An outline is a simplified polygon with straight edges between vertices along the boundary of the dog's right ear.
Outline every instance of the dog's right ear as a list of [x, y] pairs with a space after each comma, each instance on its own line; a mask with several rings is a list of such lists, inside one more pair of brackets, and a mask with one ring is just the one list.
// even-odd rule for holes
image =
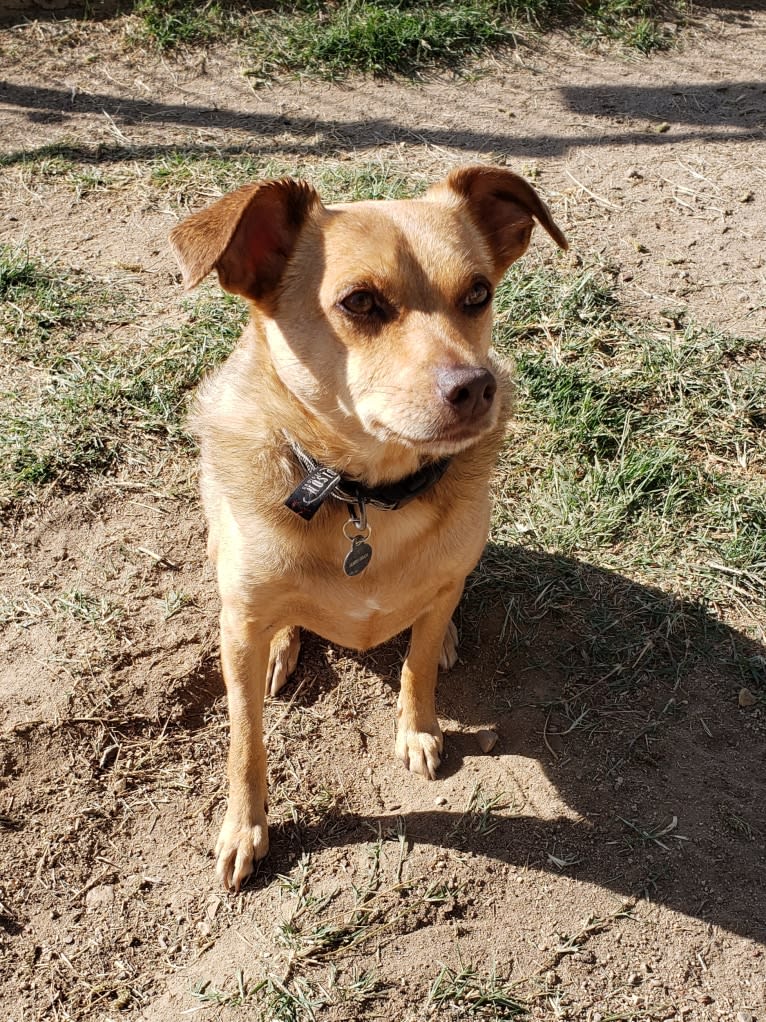
[[312, 210], [322, 204], [318, 194], [308, 183], [286, 178], [246, 185], [220, 199], [212, 205], [189, 217], [171, 231], [170, 242], [181, 269], [186, 290], [193, 288], [215, 268], [222, 288], [256, 301], [263, 298], [278, 284], [301, 229]]

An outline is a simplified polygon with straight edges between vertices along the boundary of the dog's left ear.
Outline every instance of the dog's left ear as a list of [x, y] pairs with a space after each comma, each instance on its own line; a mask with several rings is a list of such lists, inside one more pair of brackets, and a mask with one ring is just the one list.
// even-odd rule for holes
[[426, 198], [444, 199], [446, 190], [463, 201], [475, 223], [484, 234], [494, 257], [496, 270], [501, 273], [525, 252], [528, 246], [535, 220], [543, 227], [561, 249], [568, 249], [568, 243], [563, 233], [553, 220], [549, 210], [532, 186], [523, 178], [509, 170], [492, 167], [474, 166], [452, 171], [446, 179], [429, 189]]

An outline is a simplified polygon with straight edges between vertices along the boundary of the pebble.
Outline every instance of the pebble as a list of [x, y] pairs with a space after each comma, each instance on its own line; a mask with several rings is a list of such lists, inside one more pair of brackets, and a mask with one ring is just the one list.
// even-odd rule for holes
[[736, 1016], [736, 1022], [753, 1022], [753, 1016], [748, 1012], [743, 1011], [739, 1011]]
[[438, 806], [446, 806], [448, 803], [447, 797], [441, 796], [437, 798], [436, 797], [434, 805]]
[[476, 740], [482, 752], [486, 754], [492, 751], [497, 743], [498, 739], [497, 733], [491, 730], [483, 729], [476, 732]]
[[750, 690], [746, 687], [742, 687], [739, 691], [738, 698], [738, 703], [741, 708], [746, 708], [755, 705], [757, 701], [756, 698]]
[[88, 891], [85, 897], [85, 903], [87, 911], [92, 911], [102, 907], [108, 907], [114, 902], [114, 887], [110, 885], [99, 885]]
[[644, 175], [635, 167], [629, 170], [626, 176], [629, 179], [643, 180]]

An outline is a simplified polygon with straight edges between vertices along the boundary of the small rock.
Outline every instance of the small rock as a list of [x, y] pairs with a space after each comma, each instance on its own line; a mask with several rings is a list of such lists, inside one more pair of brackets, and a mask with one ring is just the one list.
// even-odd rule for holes
[[736, 1016], [736, 1022], [753, 1022], [753, 1016], [749, 1012], [743, 1011], [739, 1011]]
[[447, 806], [448, 802], [447, 798], [443, 796], [439, 796], [439, 797], [435, 799], [435, 806]]
[[202, 937], [208, 937], [213, 930], [209, 922], [201, 921], [196, 924], [196, 928], [199, 933]]
[[658, 133], [666, 133], [670, 131], [671, 127], [670, 123], [666, 122], [662, 122], [655, 127], [655, 131]]
[[644, 176], [638, 169], [634, 167], [628, 171], [626, 176], [628, 179], [643, 180]]
[[633, 986], [641, 985], [642, 980], [642, 976], [638, 973], [631, 973], [628, 978], [628, 985]]
[[482, 752], [486, 754], [492, 751], [497, 743], [498, 739], [497, 733], [491, 730], [484, 729], [477, 731], [476, 738], [477, 742]]
[[551, 969], [545, 972], [545, 981], [547, 986], [550, 987], [556, 986], [560, 981], [560, 979], [556, 971]]
[[746, 708], [755, 705], [757, 701], [756, 698], [750, 690], [746, 687], [742, 687], [739, 692], [738, 697], [738, 703], [741, 708]]
[[742, 203], [749, 203], [754, 200], [755, 196], [753, 191], [748, 191], [738, 196], [738, 201]]
[[85, 903], [87, 911], [93, 911], [99, 908], [111, 906], [114, 901], [114, 887], [111, 885], [99, 885], [88, 891], [85, 897]]

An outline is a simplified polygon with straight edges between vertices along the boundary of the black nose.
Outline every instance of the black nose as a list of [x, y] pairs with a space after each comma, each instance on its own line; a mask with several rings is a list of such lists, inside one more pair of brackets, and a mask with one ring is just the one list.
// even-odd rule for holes
[[490, 408], [497, 389], [497, 384], [493, 375], [486, 368], [459, 366], [439, 370], [437, 374], [437, 385], [443, 399], [457, 414], [461, 420], [468, 421], [482, 416]]

